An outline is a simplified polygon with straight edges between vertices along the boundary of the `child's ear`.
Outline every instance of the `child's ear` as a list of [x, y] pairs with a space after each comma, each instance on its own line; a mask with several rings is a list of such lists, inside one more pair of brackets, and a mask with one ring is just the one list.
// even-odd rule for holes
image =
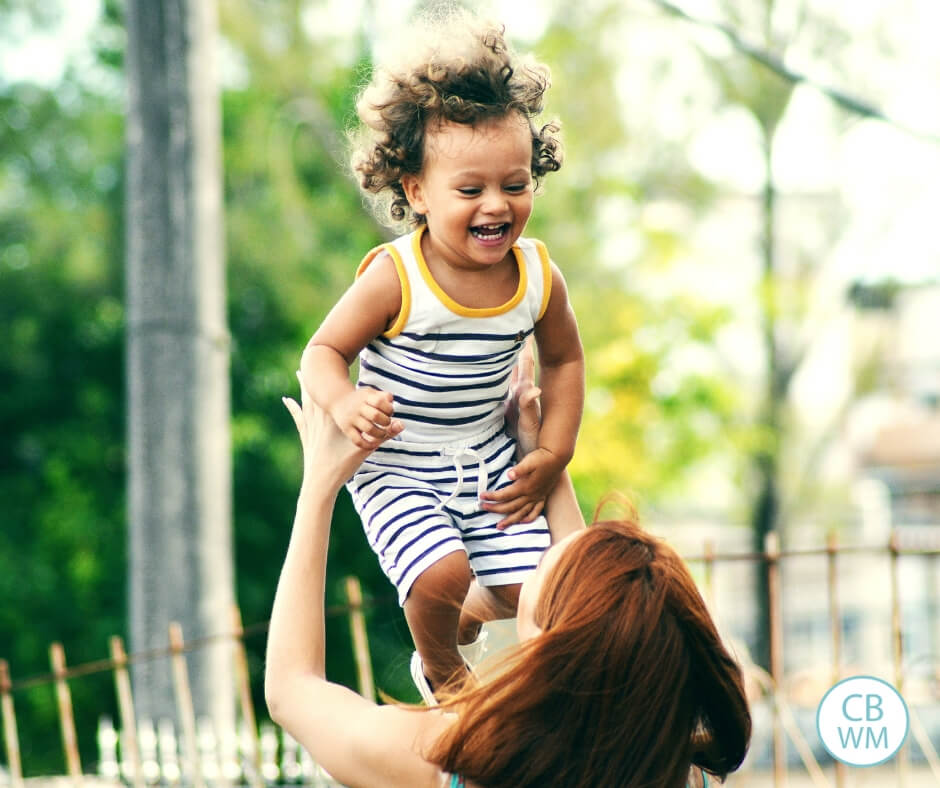
[[423, 186], [419, 176], [412, 174], [404, 174], [401, 178], [401, 182], [404, 193], [407, 200], [412, 209], [416, 214], [423, 215], [427, 215], [427, 204], [425, 199]]

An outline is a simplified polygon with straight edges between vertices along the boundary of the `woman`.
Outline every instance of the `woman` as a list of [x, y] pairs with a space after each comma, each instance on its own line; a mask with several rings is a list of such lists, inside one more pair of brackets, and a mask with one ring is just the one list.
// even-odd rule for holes
[[[374, 704], [325, 678], [324, 592], [331, 515], [338, 490], [370, 451], [355, 448], [302, 390], [302, 407], [291, 399], [284, 400], [298, 427], [303, 448], [304, 474], [292, 533], [275, 598], [269, 633], [265, 693], [271, 717], [287, 731], [337, 780], [352, 788], [536, 788], [678, 788], [708, 785], [705, 772], [722, 778], [742, 763], [750, 736], [750, 720], [740, 670], [722, 643], [691, 577], [676, 552], [628, 521], [599, 523], [576, 530], [547, 550], [521, 590], [517, 623], [521, 646], [494, 680], [466, 688], [437, 708], [427, 709]], [[547, 503], [547, 517], [582, 524], [569, 478], [565, 475]], [[392, 438], [401, 428], [394, 423], [388, 432]]]

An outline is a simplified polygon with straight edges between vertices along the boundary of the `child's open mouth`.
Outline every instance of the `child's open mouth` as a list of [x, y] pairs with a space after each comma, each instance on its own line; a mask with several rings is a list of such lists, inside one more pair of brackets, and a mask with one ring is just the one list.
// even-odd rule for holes
[[502, 223], [498, 224], [491, 224], [474, 226], [470, 228], [470, 232], [474, 237], [483, 242], [496, 243], [501, 242], [508, 232], [510, 227], [510, 223]]

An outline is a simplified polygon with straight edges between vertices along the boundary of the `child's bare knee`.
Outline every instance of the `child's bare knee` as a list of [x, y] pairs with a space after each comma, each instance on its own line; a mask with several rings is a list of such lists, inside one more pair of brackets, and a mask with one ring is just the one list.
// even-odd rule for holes
[[422, 572], [413, 584], [409, 596], [429, 602], [455, 603], [459, 606], [468, 593], [472, 577], [468, 559], [464, 551], [456, 551], [443, 557]]

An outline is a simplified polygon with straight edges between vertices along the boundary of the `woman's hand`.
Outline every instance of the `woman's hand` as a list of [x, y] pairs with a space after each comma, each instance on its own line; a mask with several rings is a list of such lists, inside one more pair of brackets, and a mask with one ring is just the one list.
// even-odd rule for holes
[[[354, 446], [325, 411], [316, 405], [303, 385], [299, 371], [296, 376], [301, 383], [301, 404], [289, 397], [283, 397], [282, 400], [293, 418], [301, 440], [304, 462], [304, 481], [324, 485], [327, 491], [335, 494], [380, 442], [376, 442], [375, 446], [365, 449]], [[393, 437], [402, 431], [404, 425], [398, 420], [393, 420], [387, 429], [388, 437]]]
[[510, 382], [509, 396], [507, 400], [505, 417], [509, 433], [515, 437], [518, 444], [517, 459], [521, 459], [538, 447], [538, 438], [541, 425], [540, 389], [535, 385], [534, 374], [535, 362], [531, 337], [522, 349], [517, 364], [513, 370]]
[[483, 493], [484, 509], [506, 515], [496, 526], [501, 530], [513, 524], [534, 521], [542, 511], [546, 497], [558, 479], [559, 470], [552, 470], [554, 458], [549, 451], [539, 449], [538, 441], [541, 424], [540, 388], [535, 385], [534, 375], [535, 363], [532, 340], [528, 339], [512, 372], [505, 414], [507, 430], [517, 440], [516, 459], [520, 462], [508, 473], [514, 483], [498, 492]]

